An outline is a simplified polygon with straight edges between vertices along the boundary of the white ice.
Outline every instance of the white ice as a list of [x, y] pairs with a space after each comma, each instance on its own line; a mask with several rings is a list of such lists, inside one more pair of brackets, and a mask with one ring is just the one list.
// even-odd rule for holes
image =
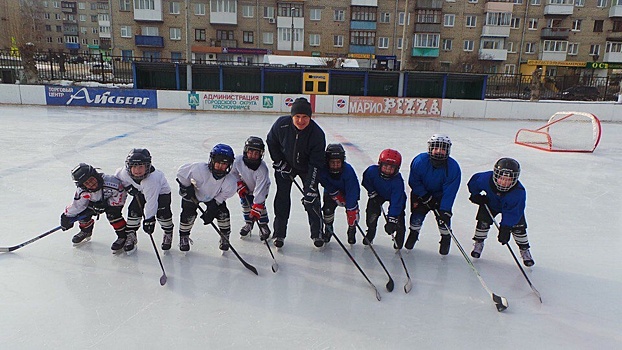
[[[466, 182], [473, 173], [491, 169], [496, 159], [506, 156], [518, 159], [522, 167], [521, 180], [527, 189], [528, 233], [536, 265], [524, 270], [544, 299], [541, 305], [506, 248], [496, 242], [496, 230], [492, 228], [481, 258], [473, 262], [491, 291], [508, 299], [510, 308], [500, 314], [455, 244], [445, 258], [438, 253], [439, 232], [429, 215], [413, 252], [403, 254], [414, 288], [404, 294], [405, 272], [381, 225], [374, 245], [396, 284], [391, 294], [384, 288], [388, 278], [369, 249], [358, 243], [348, 248], [383, 297], [381, 301], [334, 239], [322, 252], [313, 247], [298, 191], [292, 190], [293, 207], [285, 247], [275, 254], [280, 271], [271, 272], [272, 259], [255, 231], [249, 240], [237, 239], [242, 220], [237, 198], [227, 201], [232, 214], [232, 243], [242, 257], [260, 271], [257, 277], [244, 267], [230, 251], [221, 256], [215, 231], [197, 221], [191, 236], [195, 242], [187, 256], [180, 254], [176, 231], [173, 249], [161, 258], [169, 281], [160, 287], [161, 270], [148, 236], [140, 231], [138, 251], [132, 256], [110, 254], [115, 235], [105, 217], [96, 222], [92, 241], [80, 247], [72, 247], [71, 238], [78, 230], [59, 231], [10, 253], [0, 253], [0, 348], [5, 349], [243, 349], [609, 349], [622, 348], [622, 247], [620, 228], [622, 153], [622, 124], [605, 123], [601, 144], [594, 154], [554, 154], [515, 145], [512, 138], [520, 127], [536, 128], [544, 123], [532, 121], [489, 121], [418, 118], [364, 118], [319, 116], [315, 120], [324, 128], [328, 141], [346, 144], [347, 158], [361, 176], [383, 148], [396, 148], [403, 154], [402, 175], [407, 179], [410, 160], [426, 148], [426, 140], [435, 132], [447, 133], [453, 140], [452, 156], [462, 165], [462, 184], [453, 211], [453, 232], [468, 254], [472, 247], [476, 207], [468, 201]], [[215, 143], [228, 143], [239, 153], [248, 135], [265, 136], [277, 115], [221, 114], [113, 109], [4, 106], [0, 106], [0, 197], [1, 247], [15, 246], [59, 225], [59, 214], [71, 200], [75, 189], [69, 171], [80, 162], [87, 162], [109, 173], [122, 166], [129, 149], [144, 146], [152, 152], [154, 166], [164, 171], [173, 188], [174, 221], [177, 229], [180, 202], [174, 181], [176, 170], [183, 163], [208, 160], [208, 152]], [[345, 215], [340, 208], [336, 216], [337, 235], [345, 242]], [[158, 226], [154, 238], [160, 254], [161, 232]], [[273, 186], [267, 207], [272, 214]], [[362, 190], [361, 208], [365, 208], [366, 192]]]

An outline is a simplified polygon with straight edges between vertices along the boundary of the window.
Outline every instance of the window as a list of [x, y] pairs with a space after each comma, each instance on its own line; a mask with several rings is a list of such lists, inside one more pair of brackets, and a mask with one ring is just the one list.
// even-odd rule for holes
[[622, 32], [622, 21], [618, 20], [613, 20], [612, 22], [613, 26], [612, 28], [612, 32]]
[[217, 30], [216, 33], [217, 40], [234, 40], [234, 34], [233, 30]]
[[451, 39], [443, 39], [443, 50], [446, 51], [451, 51], [452, 49], [453, 40]]
[[531, 54], [535, 53], [536, 47], [535, 43], [533, 42], [529, 42], [525, 43], [525, 48], [524, 52], [527, 54]]
[[155, 0], [134, 0], [135, 9], [150, 10], [155, 10]]
[[607, 0], [597, 0], [597, 7], [599, 8], [603, 8], [607, 7]]
[[567, 50], [568, 55], [577, 55], [578, 53], [579, 43], [568, 43], [568, 52]]
[[270, 32], [263, 32], [263, 44], [273, 44], [274, 42], [274, 33]]
[[253, 43], [254, 41], [254, 32], [252, 31], [243, 31], [243, 42], [246, 43]]
[[52, 31], [51, 25], [45, 25], [45, 31]]
[[99, 45], [99, 39], [93, 39], [93, 45]]
[[81, 40], [81, 44], [86, 45], [88, 45], [88, 39], [84, 38], [82, 39]]
[[520, 27], [520, 17], [512, 17], [510, 27], [512, 29], [519, 29]]
[[320, 34], [310, 34], [309, 37], [309, 46], [320, 46]]
[[543, 45], [543, 51], [546, 52], [567, 52], [567, 46], [568, 42], [566, 41], [554, 40], [544, 40]]
[[445, 14], [444, 17], [444, 21], [443, 23], [445, 27], [453, 27], [455, 23], [455, 14]]
[[83, 14], [80, 14], [79, 17], [79, 21], [82, 22], [86, 22], [86, 20], [87, 16]]
[[513, 0], [514, 5], [515, 4], [519, 4], [517, 5], [523, 4], [523, 0]]
[[206, 30], [204, 29], [195, 29], [195, 41], [206, 41]]
[[122, 61], [126, 62], [129, 61], [131, 61], [133, 58], [133, 51], [131, 50], [123, 50], [121, 51]]
[[463, 45], [463, 50], [466, 51], [473, 51], [474, 47], [474, 41], [472, 40], [464, 40]]
[[195, 3], [194, 6], [194, 14], [197, 15], [205, 15], [206, 11], [206, 7], [204, 3]]
[[606, 52], [621, 53], [622, 53], [622, 43], [618, 42], [607, 42], [606, 45]]
[[275, 8], [270, 6], [266, 6], [265, 8], [264, 6], [263, 17], [266, 18], [274, 18], [275, 16]]
[[416, 33], [414, 37], [413, 47], [422, 48], [439, 48], [440, 35], [438, 34]]
[[119, 0], [119, 10], [122, 11], [126, 12], [127, 11], [131, 11], [132, 9], [132, 0]]
[[434, 24], [441, 23], [441, 12], [436, 10], [418, 9], [415, 14], [416, 18], [416, 23], [432, 23]]
[[[61, 15], [57, 13], [56, 15], [55, 13], [55, 19], [57, 20], [61, 20]], [[96, 16], [91, 16], [94, 17], [96, 18]]]
[[512, 17], [512, 13], [487, 12], [489, 13], [486, 13], [486, 25], [495, 26], [510, 26]]
[[59, 25], [55, 26], [56, 32], [62, 32], [62, 26], [57, 26]]
[[57, 39], [57, 43], [62, 44], [63, 42], [63, 38], [62, 37], [58, 37]]
[[78, 9], [83, 10], [87, 9], [86, 8], [86, 4], [83, 2], [79, 2], [78, 5]]
[[120, 31], [121, 29], [121, 37], [126, 38], [131, 38], [132, 36], [132, 30], [131, 26], [121, 26]]
[[87, 33], [87, 27], [80, 27], [80, 33], [85, 34]]
[[334, 10], [334, 21], [345, 21], [345, 10]]
[[110, 21], [110, 16], [107, 14], [99, 14], [98, 17], [98, 21]]
[[530, 4], [536, 6], [542, 5], [541, 4], [541, 0], [530, 0]]
[[90, 21], [93, 22], [97, 22], [98, 20], [97, 16], [95, 15], [91, 15], [90, 17]]
[[381, 12], [379, 19], [379, 23], [390, 23], [390, 13], [388, 12], [383, 12], [382, 14]]
[[44, 13], [44, 19], [48, 19], [49, 21], [50, 17], [50, 13]]
[[235, 0], [210, 0], [210, 11], [213, 12], [217, 12], [236, 13], [237, 11], [237, 1]]
[[581, 29], [581, 25], [582, 21], [581, 19], [577, 19], [572, 22], [572, 26], [571, 30], [574, 31], [580, 31]]
[[378, 48], [385, 49], [389, 48], [389, 38], [387, 37], [379, 37], [378, 40]]
[[593, 44], [590, 46], [590, 50], [589, 55], [591, 56], [595, 56], [600, 54], [600, 45], [598, 44]]
[[538, 19], [536, 18], [530, 18], [528, 23], [528, 29], [531, 30], [538, 30]]
[[180, 14], [180, 3], [176, 1], [172, 1], [169, 5], [169, 13], [172, 14]]
[[94, 27], [92, 29], [91, 27], [91, 31], [93, 34], [97, 34], [98, 32], [98, 28]]
[[402, 39], [400, 36], [398, 39], [397, 37], [397, 41], [396, 45], [397, 49], [400, 49], [401, 51], [402, 47]]
[[242, 5], [242, 16], [245, 18], [253, 18], [254, 16], [254, 11], [255, 7], [250, 5]]
[[603, 25], [604, 21], [602, 20], [596, 20], [594, 21], [593, 32], [603, 32]]
[[480, 48], [483, 49], [493, 49], [497, 50], [499, 49], [503, 49], [503, 43], [496, 40], [487, 39], [483, 39], [480, 43]]
[[170, 28], [170, 39], [173, 40], [181, 40], [181, 28]]
[[575, 0], [575, 6], [578, 7], [584, 7], [585, 4], [585, 0]]
[[477, 0], [468, 0], [469, 3], [476, 3], [479, 1]]
[[376, 32], [374, 31], [351, 31], [350, 36], [350, 44], [352, 45], [375, 46], [375, 38]]
[[363, 21], [374, 22], [376, 21], [377, 7], [361, 6], [351, 6], [351, 20], [356, 21]]
[[465, 20], [466, 26], [467, 27], [476, 27], [477, 21], [477, 16], [473, 15], [467, 15]]
[[309, 17], [311, 21], [320, 21], [321, 19], [321, 9], [310, 9], [309, 13]]
[[333, 38], [333, 46], [336, 47], [343, 47], [344, 43], [344, 36], [342, 35], [334, 35]]
[[159, 36], [159, 29], [158, 27], [154, 27], [145, 26], [141, 27], [141, 34], [145, 36]]
[[171, 52], [171, 61], [177, 63], [182, 61], [182, 53], [180, 52]]
[[[400, 12], [399, 15], [398, 21], [398, 25], [404, 25], [405, 21], [405, 16], [404, 12]], [[408, 16], [408, 26], [410, 23], [410, 13]]]

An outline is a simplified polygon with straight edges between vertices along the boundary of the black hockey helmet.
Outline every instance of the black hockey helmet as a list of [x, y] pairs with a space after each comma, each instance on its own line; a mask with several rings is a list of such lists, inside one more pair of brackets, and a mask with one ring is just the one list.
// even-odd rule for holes
[[[508, 191], [515, 186], [518, 180], [520, 173], [520, 167], [519, 163], [515, 159], [509, 158], [501, 158], [495, 163], [493, 171], [493, 181], [498, 190], [504, 192]], [[511, 181], [510, 185], [500, 185], [498, 180], [502, 177], [509, 177]]]
[[[265, 146], [263, 140], [259, 137], [254, 136], [250, 136], [246, 141], [244, 147], [243, 157], [243, 161], [245, 165], [253, 170], [257, 170], [262, 161], [264, 154], [265, 150]], [[247, 152], [250, 150], [255, 150], [260, 152], [260, 157], [257, 159], [249, 159], [247, 156]]]
[[[137, 180], [141, 180], [147, 177], [152, 171], [151, 167], [151, 163], [152, 159], [150, 153], [147, 149], [141, 148], [133, 148], [128, 154], [125, 162], [126, 170], [132, 179]], [[131, 167], [138, 165], [145, 165], [145, 174], [142, 176], [134, 176], [131, 171]]]
[[[228, 174], [231, 170], [232, 166], [235, 156], [233, 150], [229, 145], [223, 144], [218, 144], [213, 147], [210, 153], [210, 159], [208, 165], [208, 167], [212, 173], [213, 177], [218, 180]], [[229, 166], [224, 170], [215, 169], [214, 164], [215, 162], [221, 163], [225, 163]]]
[[[331, 176], [339, 176], [343, 171], [344, 164], [345, 160], [345, 150], [341, 144], [337, 143], [338, 144], [329, 144], [326, 149], [325, 154], [325, 159], [327, 168]], [[330, 166], [330, 160], [334, 160], [336, 159], [341, 160], [341, 167], [338, 169], [332, 169]]]
[[92, 166], [85, 163], [79, 163], [71, 172], [72, 178], [76, 186], [88, 191], [91, 191], [85, 187], [84, 184], [89, 178], [94, 177], [97, 181], [97, 187], [95, 190], [101, 189], [103, 185], [103, 178], [102, 174], [96, 171]]

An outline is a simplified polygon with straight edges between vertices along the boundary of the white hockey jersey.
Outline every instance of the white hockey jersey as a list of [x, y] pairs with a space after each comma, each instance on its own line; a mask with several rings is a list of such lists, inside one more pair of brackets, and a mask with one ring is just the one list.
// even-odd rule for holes
[[144, 208], [144, 218], [150, 218], [155, 217], [157, 213], [159, 195], [171, 193], [171, 189], [167, 181], [163, 172], [157, 169], [152, 172], [145, 178], [140, 181], [140, 184], [134, 181], [130, 176], [125, 167], [117, 169], [115, 176], [119, 178], [122, 182], [123, 186], [127, 188], [131, 185], [144, 195], [145, 199]]
[[271, 184], [269, 176], [269, 171], [266, 164], [263, 160], [257, 170], [252, 170], [244, 164], [243, 155], [239, 155], [235, 158], [231, 172], [236, 179], [236, 181], [243, 181], [249, 189], [249, 194], [254, 195], [254, 203], [265, 203], [269, 192], [269, 188]]
[[182, 185], [187, 186], [194, 185], [197, 199], [201, 202], [209, 202], [214, 198], [219, 205], [224, 202], [229, 198], [236, 194], [237, 190], [237, 183], [234, 176], [231, 173], [218, 180], [215, 179], [208, 167], [208, 164], [204, 162], [196, 162], [182, 165], [179, 169], [177, 174], [177, 178]]
[[105, 201], [108, 206], [124, 206], [127, 196], [121, 181], [115, 176], [103, 174], [103, 185], [101, 189], [94, 192], [90, 192], [82, 188], [78, 187], [74, 195], [74, 199], [72, 203], [66, 207], [64, 213], [69, 217], [74, 217], [84, 211], [88, 207], [90, 202], [94, 202]]

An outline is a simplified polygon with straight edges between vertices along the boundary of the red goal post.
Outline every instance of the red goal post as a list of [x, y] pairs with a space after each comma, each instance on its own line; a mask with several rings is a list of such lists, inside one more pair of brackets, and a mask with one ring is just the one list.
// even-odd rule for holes
[[517, 132], [514, 140], [516, 144], [551, 152], [581, 152], [590, 153], [594, 151], [598, 145], [601, 137], [601, 125], [600, 121], [594, 114], [583, 112], [557, 112], [549, 119], [547, 124], [535, 130], [527, 129], [521, 129]]

